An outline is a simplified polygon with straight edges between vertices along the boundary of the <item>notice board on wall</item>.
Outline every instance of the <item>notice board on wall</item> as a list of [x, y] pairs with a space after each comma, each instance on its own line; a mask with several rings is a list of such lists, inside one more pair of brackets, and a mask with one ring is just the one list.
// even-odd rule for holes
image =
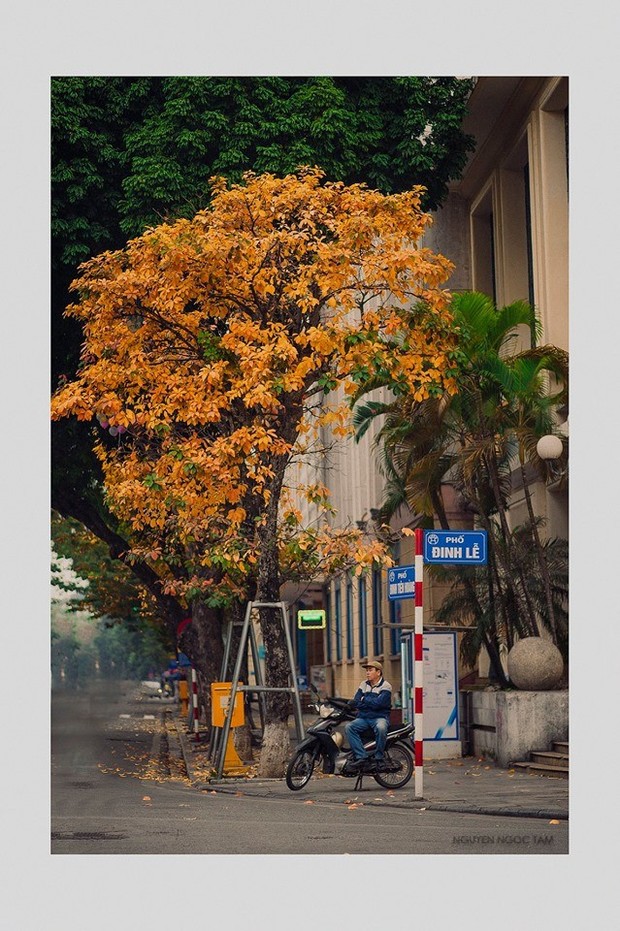
[[457, 650], [456, 632], [428, 632], [423, 634], [423, 688], [424, 740], [459, 740]]

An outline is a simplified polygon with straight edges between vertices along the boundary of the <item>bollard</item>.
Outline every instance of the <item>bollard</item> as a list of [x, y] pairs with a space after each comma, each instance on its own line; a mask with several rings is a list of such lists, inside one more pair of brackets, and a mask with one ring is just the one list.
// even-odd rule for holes
[[194, 734], [192, 739], [197, 742], [200, 741], [198, 713], [198, 697], [197, 678], [195, 669], [192, 666], [191, 670], [192, 688], [193, 723], [193, 730]]
[[181, 705], [181, 709], [180, 710], [181, 716], [187, 716], [189, 707], [189, 695], [188, 684], [186, 680], [181, 679], [178, 684], [179, 688], [179, 697]]

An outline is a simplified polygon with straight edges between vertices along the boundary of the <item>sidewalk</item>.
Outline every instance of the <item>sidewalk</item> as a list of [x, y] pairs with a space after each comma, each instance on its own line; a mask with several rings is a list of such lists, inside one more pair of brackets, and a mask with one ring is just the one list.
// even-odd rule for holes
[[280, 799], [338, 803], [348, 800], [363, 800], [364, 805], [383, 805], [389, 800], [390, 807], [491, 815], [568, 820], [569, 796], [568, 780], [524, 773], [498, 767], [488, 760], [466, 757], [456, 760], [430, 761], [425, 763], [423, 774], [423, 798], [415, 798], [414, 777], [403, 789], [389, 790], [383, 788], [371, 777], [364, 777], [362, 789], [354, 793], [355, 779], [315, 773], [306, 787], [296, 792], [289, 791], [284, 779], [259, 779], [255, 775], [222, 777], [221, 781], [214, 781], [206, 744], [194, 741], [180, 720], [175, 717], [175, 725], [181, 750], [190, 780], [196, 789], [224, 793], [276, 800]]

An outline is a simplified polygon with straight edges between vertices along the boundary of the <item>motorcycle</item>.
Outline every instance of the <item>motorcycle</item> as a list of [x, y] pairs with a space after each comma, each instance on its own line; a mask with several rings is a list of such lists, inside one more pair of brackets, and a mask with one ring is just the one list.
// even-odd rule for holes
[[[318, 763], [323, 773], [358, 777], [358, 787], [363, 775], [371, 775], [382, 787], [390, 789], [402, 788], [409, 782], [414, 770], [413, 724], [389, 725], [383, 764], [371, 761], [360, 768], [352, 769], [353, 753], [345, 744], [344, 734], [337, 727], [356, 716], [349, 700], [333, 697], [321, 698], [315, 686], [309, 685], [315, 699], [314, 706], [319, 718], [307, 728], [305, 737], [297, 746], [286, 770], [286, 783], [289, 789], [296, 791], [302, 789], [309, 781]], [[367, 753], [372, 754], [376, 746], [373, 731], [369, 729], [370, 739], [363, 742]]]

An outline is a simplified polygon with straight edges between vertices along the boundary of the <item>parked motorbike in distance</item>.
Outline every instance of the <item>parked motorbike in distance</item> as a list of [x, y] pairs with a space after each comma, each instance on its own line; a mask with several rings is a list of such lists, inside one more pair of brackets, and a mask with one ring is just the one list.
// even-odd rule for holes
[[[289, 789], [295, 791], [304, 787], [312, 776], [316, 766], [320, 764], [322, 773], [360, 777], [360, 771], [348, 769], [354, 756], [350, 748], [344, 746], [345, 739], [338, 726], [356, 717], [355, 711], [350, 710], [350, 700], [333, 697], [321, 698], [315, 686], [309, 685], [315, 699], [314, 705], [319, 718], [307, 728], [306, 735], [296, 748], [286, 770], [286, 783]], [[390, 789], [402, 788], [409, 782], [414, 770], [414, 761], [412, 736], [414, 729], [411, 724], [389, 726], [385, 750], [385, 765], [379, 770], [362, 770], [362, 775], [371, 775], [382, 787]], [[376, 745], [373, 732], [369, 729], [370, 739], [364, 742], [365, 751], [372, 754]]]

